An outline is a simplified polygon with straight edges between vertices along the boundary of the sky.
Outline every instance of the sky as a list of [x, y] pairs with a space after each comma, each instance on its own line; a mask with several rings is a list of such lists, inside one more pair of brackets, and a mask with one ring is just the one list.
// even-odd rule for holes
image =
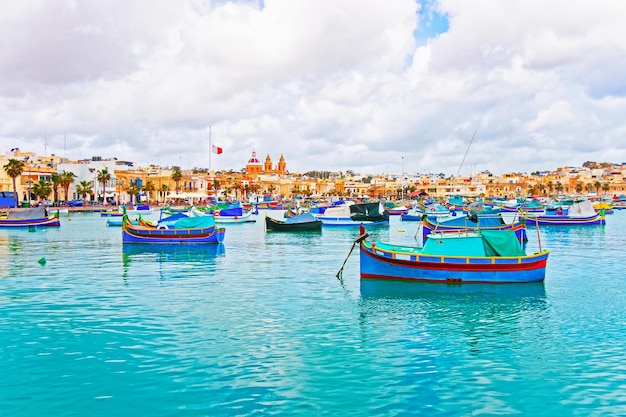
[[[194, 0], [2, 0], [0, 35], [0, 153], [14, 148], [44, 156], [52, 154], [73, 159], [99, 157], [133, 161], [138, 166], [226, 169], [242, 170], [254, 151], [262, 162], [268, 154], [275, 164], [282, 153], [290, 173], [316, 170], [364, 173], [437, 173], [467, 175], [488, 170], [494, 174], [551, 170], [566, 166], [580, 166], [586, 161], [626, 163], [626, 2], [618, 0], [581, 1], [561, 0], [245, 0], [221, 1]], [[211, 144], [224, 149], [220, 155], [210, 153]]]

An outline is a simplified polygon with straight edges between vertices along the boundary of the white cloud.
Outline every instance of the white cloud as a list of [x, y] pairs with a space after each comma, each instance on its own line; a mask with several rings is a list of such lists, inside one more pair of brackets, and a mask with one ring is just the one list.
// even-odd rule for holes
[[224, 148], [224, 154], [212, 158], [213, 168], [242, 169], [253, 150], [260, 158], [285, 156], [290, 171], [322, 170], [399, 171], [404, 156], [404, 171], [456, 173], [473, 133], [477, 133], [464, 165], [494, 172], [543, 170], [595, 160], [625, 161], [623, 118], [626, 102], [626, 82], [621, 74], [626, 63], [626, 6], [607, 0], [590, 4], [555, 1], [476, 1], [444, 0], [428, 5], [426, 16], [436, 12], [449, 18], [448, 30], [422, 42], [415, 39], [418, 30], [432, 22], [419, 22], [422, 6], [413, 0], [387, 2], [354, 0], [267, 0], [262, 3], [152, 0], [62, 1], [27, 0], [4, 5], [0, 25], [0, 152], [17, 146], [42, 154], [45, 150], [77, 159], [97, 155], [165, 165], [208, 166], [208, 125], [213, 142]]

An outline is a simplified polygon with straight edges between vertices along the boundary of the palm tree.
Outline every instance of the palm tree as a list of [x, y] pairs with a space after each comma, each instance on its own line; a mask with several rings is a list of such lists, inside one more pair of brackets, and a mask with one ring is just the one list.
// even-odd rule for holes
[[600, 186], [601, 188], [601, 182], [599, 181], [597, 181], [593, 184], [596, 191], [596, 194], [600, 193], [599, 192]]
[[553, 184], [552, 181], [548, 181], [547, 184], [547, 185], [549, 192], [549, 197], [553, 196], [552, 195]]
[[137, 197], [138, 195], [141, 191], [141, 187], [138, 186], [137, 183], [131, 180], [127, 192], [131, 197], [131, 203], [137, 203]]
[[37, 183], [33, 184], [33, 193], [38, 200], [45, 200], [50, 194], [52, 192], [52, 188], [49, 182], [45, 181], [47, 180], [40, 179]]
[[78, 185], [76, 186], [76, 190], [77, 194], [81, 196], [84, 201], [86, 197], [89, 193], [89, 195], [93, 194], [93, 184], [89, 181], [80, 181]]
[[586, 189], [587, 193], [590, 193], [593, 189], [593, 184], [589, 183], [586, 184]]
[[103, 196], [103, 206], [106, 205], [106, 184], [111, 178], [111, 173], [108, 172], [107, 168], [103, 168], [103, 169], [97, 172], [97, 176], [96, 178], [98, 182], [102, 184]]
[[602, 186], [602, 188], [606, 195], [607, 193], [608, 195], [608, 192], [610, 188], [610, 187], [609, 183], [603, 183]]
[[581, 193], [583, 189], [583, 185], [581, 183], [577, 183], [576, 187], [576, 191], [578, 194], [582, 194]]
[[175, 181], [175, 188], [176, 194], [179, 194], [179, 184], [181, 180], [183, 177], [180, 167], [176, 166], [172, 167], [173, 172], [171, 176], [171, 180]]
[[156, 189], [156, 187], [154, 183], [151, 181], [149, 180], [144, 184], [143, 189], [148, 195], [148, 202], [150, 202], [152, 198], [152, 195]]
[[14, 193], [15, 207], [18, 207], [19, 200], [18, 199], [16, 184], [16, 178], [21, 175], [24, 169], [24, 162], [14, 159], [9, 159], [8, 163], [3, 167], [8, 176], [12, 178], [13, 188]]
[[63, 188], [64, 190], [65, 200], [65, 204], [68, 205], [69, 203], [69, 190], [70, 186], [74, 181], [76, 177], [74, 173], [73, 172], [63, 171], [60, 176], [60, 184]]
[[546, 187], [544, 184], [539, 184], [538, 187], [541, 193], [541, 194], [545, 195], [545, 191]]
[[168, 190], [168, 185], [164, 184], [162, 184], [160, 190], [163, 196], [163, 204], [165, 204], [167, 192]]
[[560, 194], [563, 189], [563, 186], [561, 182], [559, 181], [557, 181], [555, 187], [556, 192], [559, 194]]
[[56, 173], [52, 173], [54, 174], [51, 174], [51, 185], [53, 192], [53, 201], [55, 205], [57, 204], [59, 199], [58, 196], [58, 190], [60, 186], [61, 178], [60, 174]]

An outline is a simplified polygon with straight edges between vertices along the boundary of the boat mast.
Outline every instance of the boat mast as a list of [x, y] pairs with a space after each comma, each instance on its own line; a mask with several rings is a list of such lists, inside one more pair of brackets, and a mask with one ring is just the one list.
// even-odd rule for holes
[[476, 133], [476, 131], [475, 131], [472, 137], [464, 155], [458, 170], [456, 176], [457, 179], [459, 175], [464, 162], [470, 147], [475, 137]]

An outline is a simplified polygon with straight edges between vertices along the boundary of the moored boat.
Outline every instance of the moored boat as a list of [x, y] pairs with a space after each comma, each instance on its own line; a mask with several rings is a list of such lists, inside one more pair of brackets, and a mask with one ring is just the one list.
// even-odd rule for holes
[[283, 221], [275, 219], [266, 215], [265, 220], [265, 225], [266, 231], [297, 232], [319, 232], [322, 228], [322, 222], [312, 214], [307, 212], [293, 217], [290, 217]]
[[243, 207], [232, 207], [224, 209], [214, 211], [215, 223], [238, 223], [253, 222], [257, 221], [251, 216], [255, 213], [255, 209], [251, 209], [246, 211]]
[[40, 227], [60, 227], [60, 222], [58, 211], [51, 215], [47, 213], [46, 207], [34, 207], [10, 211], [6, 212], [0, 216], [0, 228], [17, 228]]
[[596, 213], [589, 199], [575, 203], [567, 209], [567, 213], [558, 211], [553, 214], [541, 214], [529, 213], [524, 211], [520, 211], [520, 215], [526, 219], [529, 226], [537, 225], [542, 226], [583, 226], [606, 225], [605, 215]]
[[165, 224], [161, 224], [154, 226], [147, 222], [142, 222], [138, 225], [133, 225], [126, 214], [122, 222], [123, 244], [147, 243], [154, 244], [211, 244], [223, 242], [225, 230], [224, 228], [217, 228], [212, 217], [203, 217], [191, 218], [186, 216], [177, 220], [172, 227]]
[[528, 256], [512, 230], [498, 230], [496, 231], [466, 231], [432, 234], [423, 247], [405, 246], [379, 242], [372, 243], [363, 238], [360, 242], [360, 279], [372, 279], [420, 281], [439, 283], [486, 283], [490, 284], [544, 282], [546, 267], [549, 251], [541, 250]]
[[322, 221], [324, 227], [329, 226], [358, 226], [362, 225], [366, 226], [389, 225], [389, 213], [381, 209], [381, 203], [355, 203], [348, 201], [343, 204], [333, 207], [327, 208], [323, 214], [316, 215], [318, 219]]

